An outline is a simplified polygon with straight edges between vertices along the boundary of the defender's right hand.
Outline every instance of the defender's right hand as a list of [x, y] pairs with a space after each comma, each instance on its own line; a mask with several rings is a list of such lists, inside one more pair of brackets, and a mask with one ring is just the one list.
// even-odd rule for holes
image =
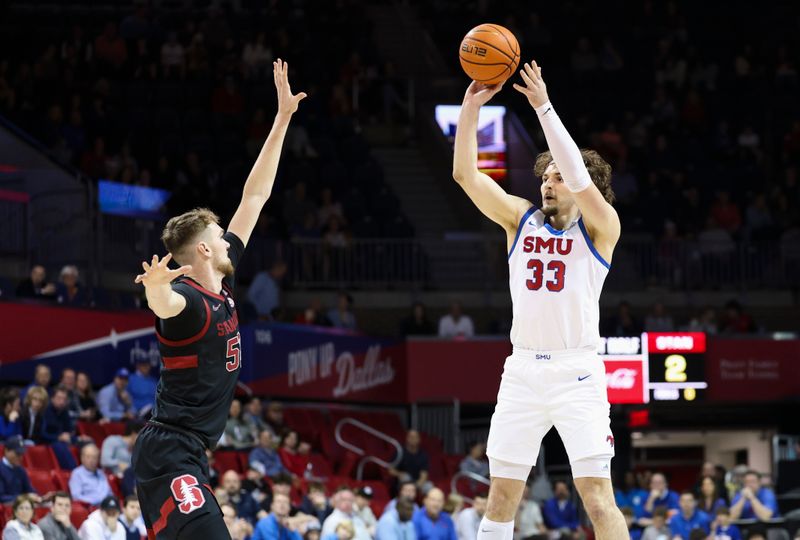
[[504, 83], [500, 83], [495, 85], [485, 85], [485, 84], [473, 81], [468, 88], [465, 94], [464, 100], [464, 104], [470, 103], [479, 106], [486, 104], [490, 99], [502, 89]]
[[162, 285], [167, 284], [178, 277], [186, 274], [192, 270], [191, 265], [185, 265], [175, 270], [168, 268], [168, 264], [172, 257], [171, 253], [168, 253], [160, 262], [158, 256], [154, 254], [150, 265], [145, 262], [141, 263], [145, 272], [136, 276], [135, 283], [143, 283], [145, 287]]

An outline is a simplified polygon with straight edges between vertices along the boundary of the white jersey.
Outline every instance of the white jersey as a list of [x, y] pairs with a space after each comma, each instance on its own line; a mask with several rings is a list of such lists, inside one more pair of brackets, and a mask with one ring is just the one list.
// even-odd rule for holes
[[539, 351], [551, 351], [581, 349], [595, 351], [600, 343], [599, 326], [599, 297], [610, 266], [597, 252], [580, 217], [563, 230], [555, 229], [545, 222], [545, 215], [534, 206], [522, 218], [509, 254], [509, 281], [513, 307], [511, 342], [514, 347]]

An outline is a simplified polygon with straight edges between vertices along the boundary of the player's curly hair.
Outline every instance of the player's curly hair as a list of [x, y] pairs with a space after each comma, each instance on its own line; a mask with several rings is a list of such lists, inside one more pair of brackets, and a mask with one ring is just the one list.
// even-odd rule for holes
[[167, 251], [171, 253], [176, 262], [183, 264], [188, 264], [186, 249], [192, 241], [211, 223], [219, 224], [219, 217], [213, 212], [206, 208], [196, 208], [190, 211], [170, 219], [162, 232], [161, 239]]
[[[616, 199], [615, 195], [611, 186], [611, 167], [596, 151], [588, 149], [581, 149], [580, 152], [591, 178], [605, 199], [609, 204], [613, 204]], [[541, 179], [548, 165], [554, 161], [550, 151], [546, 151], [538, 154], [534, 167], [534, 174]]]

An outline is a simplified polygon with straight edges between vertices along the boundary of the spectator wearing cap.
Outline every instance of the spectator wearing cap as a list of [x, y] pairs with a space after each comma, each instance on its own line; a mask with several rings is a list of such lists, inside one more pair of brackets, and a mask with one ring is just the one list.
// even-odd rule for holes
[[123, 435], [109, 435], [103, 442], [101, 453], [101, 466], [121, 478], [126, 470], [131, 464], [132, 451], [142, 427], [141, 422], [134, 420], [129, 420], [125, 426], [125, 430]]
[[10, 438], [5, 441], [4, 457], [0, 463], [0, 503], [8, 503], [14, 500], [21, 495], [29, 495], [34, 502], [39, 502], [41, 499], [35, 492], [30, 482], [29, 478], [25, 469], [21, 466], [22, 456], [25, 450], [22, 437], [17, 435]]
[[100, 507], [89, 515], [85, 522], [80, 526], [79, 535], [82, 540], [127, 540], [125, 527], [119, 522], [120, 512], [120, 507], [119, 503], [114, 496], [110, 495], [103, 498], [100, 502]]
[[369, 486], [363, 486], [356, 491], [355, 496], [355, 503], [354, 510], [357, 515], [363, 520], [369, 534], [374, 537], [377, 525], [377, 520], [371, 508], [370, 503], [373, 497], [373, 489]]
[[457, 540], [455, 526], [451, 518], [443, 509], [445, 497], [443, 492], [437, 488], [432, 488], [427, 494], [425, 498], [423, 507], [416, 511], [412, 518], [415, 527], [416, 535], [419, 540]]
[[351, 330], [357, 330], [357, 325], [356, 318], [352, 311], [353, 299], [349, 293], [345, 292], [340, 292], [337, 296], [337, 306], [328, 311], [328, 317], [333, 327]]
[[458, 540], [476, 540], [478, 533], [480, 523], [486, 511], [488, 499], [486, 493], [480, 493], [475, 495], [471, 508], [462, 509], [454, 518]]
[[259, 443], [250, 453], [248, 459], [250, 466], [257, 468], [261, 474], [269, 477], [273, 477], [279, 474], [288, 473], [286, 467], [282, 464], [281, 459], [273, 444], [272, 433], [267, 430], [263, 430], [259, 435]]
[[19, 391], [15, 388], [7, 387], [0, 390], [0, 442], [14, 436], [21, 434], [20, 419], [20, 396]]
[[735, 520], [740, 519], [754, 519], [765, 521], [778, 515], [778, 509], [777, 500], [774, 493], [771, 488], [761, 486], [760, 481], [761, 475], [757, 472], [753, 470], [748, 470], [744, 476], [742, 489], [734, 497], [730, 509], [731, 518]]
[[[112, 494], [108, 479], [102, 470], [98, 468], [100, 451], [95, 444], [87, 444], [81, 448], [80, 457], [81, 465], [72, 471], [69, 482], [70, 492], [74, 500], [93, 505], [98, 505]], [[117, 504], [117, 512], [120, 509]]]
[[147, 536], [146, 527], [142, 515], [139, 501], [135, 495], [127, 495], [124, 500], [122, 509], [118, 519], [126, 534], [126, 540], [139, 540]]
[[322, 523], [332, 513], [333, 509], [326, 495], [325, 486], [318, 482], [312, 482], [308, 484], [308, 493], [304, 496], [299, 509], [304, 513], [316, 517]]
[[2, 536], [3, 540], [42, 540], [44, 539], [41, 529], [32, 521], [34, 516], [34, 502], [30, 496], [22, 494], [16, 497], [12, 505], [12, 511], [13, 519], [8, 522], [3, 530]]
[[72, 508], [71, 496], [66, 492], [59, 491], [54, 494], [51, 512], [37, 523], [42, 532], [45, 540], [80, 540], [78, 532], [71, 523], [70, 519]]
[[384, 512], [377, 524], [375, 540], [417, 540], [416, 531], [412, 519], [415, 509], [414, 503], [410, 500], [401, 498], [396, 504], [395, 508]]
[[131, 397], [133, 407], [137, 416], [142, 417], [146, 415], [153, 407], [155, 403], [155, 396], [157, 384], [156, 378], [151, 375], [152, 366], [148, 357], [138, 357], [136, 364], [135, 372], [129, 376], [127, 390]]
[[371, 536], [367, 530], [366, 525], [356, 512], [354, 507], [355, 499], [353, 491], [349, 487], [343, 486], [339, 488], [334, 496], [334, 509], [330, 516], [323, 523], [321, 536], [324, 538], [329, 535], [335, 533], [339, 524], [344, 521], [351, 521], [354, 527], [356, 540], [371, 540]]
[[100, 412], [105, 419], [112, 421], [118, 421], [124, 419], [129, 419], [133, 417], [133, 404], [131, 396], [127, 390], [129, 375], [129, 371], [124, 368], [120, 368], [115, 374], [113, 381], [101, 389], [97, 396], [97, 403]]
[[709, 534], [710, 520], [709, 516], [704, 512], [697, 509], [697, 503], [694, 494], [690, 491], [686, 491], [681, 494], [679, 499], [680, 511], [672, 517], [669, 523], [672, 537], [674, 539], [679, 538], [683, 540], [690, 540], [689, 537], [693, 530], [698, 529], [703, 530], [706, 536]]

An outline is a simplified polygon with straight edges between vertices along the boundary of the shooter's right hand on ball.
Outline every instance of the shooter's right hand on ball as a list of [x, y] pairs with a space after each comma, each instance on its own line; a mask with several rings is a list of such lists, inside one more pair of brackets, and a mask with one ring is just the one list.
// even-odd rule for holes
[[487, 85], [474, 81], [473, 81], [466, 91], [463, 104], [465, 105], [470, 104], [480, 107], [487, 103], [490, 99], [502, 89], [504, 83], [493, 85]]
[[141, 263], [145, 272], [136, 276], [135, 283], [143, 283], [145, 287], [162, 285], [167, 284], [178, 277], [186, 274], [192, 270], [191, 265], [185, 265], [175, 270], [168, 268], [168, 264], [172, 257], [171, 253], [168, 253], [160, 262], [157, 255], [154, 254], [150, 265], [145, 262]]

